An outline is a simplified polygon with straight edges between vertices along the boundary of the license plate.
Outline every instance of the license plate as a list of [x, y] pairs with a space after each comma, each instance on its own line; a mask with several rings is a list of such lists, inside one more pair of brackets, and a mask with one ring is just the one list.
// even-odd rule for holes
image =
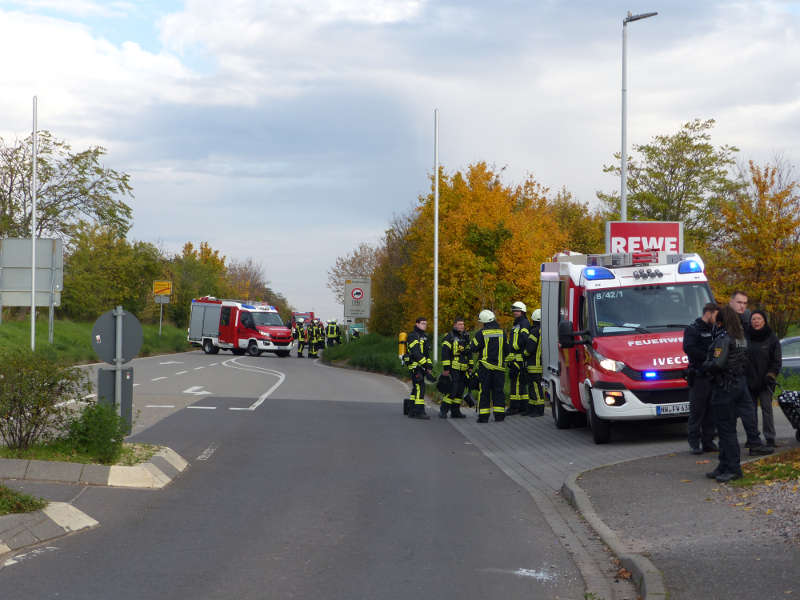
[[656, 413], [658, 416], [667, 415], [674, 415], [689, 414], [689, 402], [685, 402], [681, 403], [677, 403], [665, 405], [656, 405]]

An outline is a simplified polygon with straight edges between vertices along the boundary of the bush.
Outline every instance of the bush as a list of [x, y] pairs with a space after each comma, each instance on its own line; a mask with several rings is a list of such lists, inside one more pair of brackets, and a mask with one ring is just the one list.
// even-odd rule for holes
[[69, 401], [79, 399], [90, 387], [87, 374], [75, 367], [69, 367], [58, 364], [52, 354], [39, 351], [33, 352], [29, 349], [6, 349], [0, 356], [0, 437], [9, 448], [23, 450], [36, 443], [54, 438], [66, 432], [69, 426], [71, 410]]
[[79, 418], [72, 422], [69, 429], [69, 441], [78, 451], [88, 454], [103, 464], [111, 464], [118, 460], [122, 451], [123, 442], [127, 431], [127, 424], [123, 418], [117, 414], [116, 407], [108, 403], [90, 403], [83, 410]]

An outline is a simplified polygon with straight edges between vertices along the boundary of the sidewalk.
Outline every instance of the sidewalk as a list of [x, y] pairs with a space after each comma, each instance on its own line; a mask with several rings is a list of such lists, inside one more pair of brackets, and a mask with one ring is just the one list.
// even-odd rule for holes
[[[570, 477], [565, 484], [564, 492], [620, 558], [628, 557], [635, 580], [643, 577], [643, 598], [648, 599], [668, 597], [672, 600], [715, 599], [774, 599], [800, 596], [800, 546], [787, 540], [768, 523], [771, 517], [762, 509], [747, 509], [746, 503], [736, 507], [738, 498], [727, 498], [738, 489], [722, 485], [704, 476], [717, 465], [717, 453], [691, 455], [687, 450], [665, 455], [632, 460], [590, 470]], [[783, 450], [799, 446], [794, 439], [782, 438]]]

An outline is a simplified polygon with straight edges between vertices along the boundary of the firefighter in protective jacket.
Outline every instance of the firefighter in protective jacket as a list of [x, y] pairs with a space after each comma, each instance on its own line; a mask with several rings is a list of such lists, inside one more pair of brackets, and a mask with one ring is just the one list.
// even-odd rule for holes
[[544, 407], [545, 403], [542, 385], [541, 338], [541, 309], [536, 308], [531, 315], [531, 323], [527, 345], [527, 355], [526, 362], [528, 377], [529, 402], [526, 415], [533, 417], [544, 416]]
[[443, 396], [440, 408], [440, 418], [447, 418], [448, 411], [452, 418], [466, 418], [460, 410], [463, 395], [467, 381], [467, 371], [469, 367], [469, 346], [470, 340], [469, 335], [465, 330], [464, 318], [458, 317], [454, 321], [452, 330], [445, 336], [442, 346], [442, 376], [450, 377], [451, 383], [450, 391]]
[[478, 411], [478, 423], [487, 423], [492, 412], [496, 422], [504, 421], [506, 409], [504, 392], [505, 376], [505, 357], [507, 352], [504, 334], [493, 312], [485, 309], [480, 312], [478, 319], [483, 324], [483, 328], [476, 333], [471, 342], [470, 347], [473, 357], [477, 365], [480, 387]]
[[427, 319], [419, 316], [416, 320], [414, 330], [407, 336], [408, 365], [412, 386], [410, 398], [412, 403], [408, 416], [417, 419], [430, 419], [425, 410], [424, 392], [425, 388], [425, 377], [433, 381], [432, 370], [432, 361], [430, 357], [429, 341], [426, 333]]
[[302, 321], [297, 321], [295, 324], [295, 328], [292, 336], [297, 340], [297, 357], [299, 358], [303, 357], [303, 352], [308, 342], [308, 326]]
[[530, 325], [526, 315], [527, 308], [524, 303], [517, 301], [512, 304], [511, 311], [514, 318], [514, 322], [508, 334], [507, 343], [509, 353], [507, 357], [510, 383], [510, 407], [507, 414], [511, 415], [520, 413], [527, 414], [529, 401], [528, 390], [528, 375], [526, 371], [526, 363], [527, 349]]
[[309, 358], [318, 358], [318, 351], [324, 347], [324, 328], [318, 319], [314, 319], [308, 333], [309, 354]]
[[341, 333], [338, 324], [332, 320], [328, 322], [325, 331], [326, 346], [329, 347], [341, 343]]

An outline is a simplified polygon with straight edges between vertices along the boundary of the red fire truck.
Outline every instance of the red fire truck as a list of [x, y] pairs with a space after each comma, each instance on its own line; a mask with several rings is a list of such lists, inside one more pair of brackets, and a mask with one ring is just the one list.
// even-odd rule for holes
[[291, 312], [291, 326], [294, 327], [295, 323], [300, 322], [298, 323], [308, 324], [312, 322], [315, 317], [314, 312]]
[[541, 266], [542, 300], [542, 348], [543, 387], [550, 401], [556, 427], [563, 429], [588, 421], [595, 443], [608, 443], [613, 421], [684, 418], [688, 415], [687, 358], [682, 348], [683, 328], [701, 315], [703, 306], [713, 299], [700, 257], [695, 254], [671, 254], [656, 251], [642, 253], [591, 255], [563, 253]]
[[264, 304], [251, 304], [233, 300], [226, 300], [208, 296], [192, 300], [188, 339], [190, 343], [201, 346], [206, 354], [216, 354], [221, 349], [231, 350], [236, 355], [247, 353], [252, 356], [258, 356], [264, 352], [272, 352], [281, 357], [288, 356], [291, 348], [292, 338], [291, 330], [285, 327], [277, 310], [272, 306]]

